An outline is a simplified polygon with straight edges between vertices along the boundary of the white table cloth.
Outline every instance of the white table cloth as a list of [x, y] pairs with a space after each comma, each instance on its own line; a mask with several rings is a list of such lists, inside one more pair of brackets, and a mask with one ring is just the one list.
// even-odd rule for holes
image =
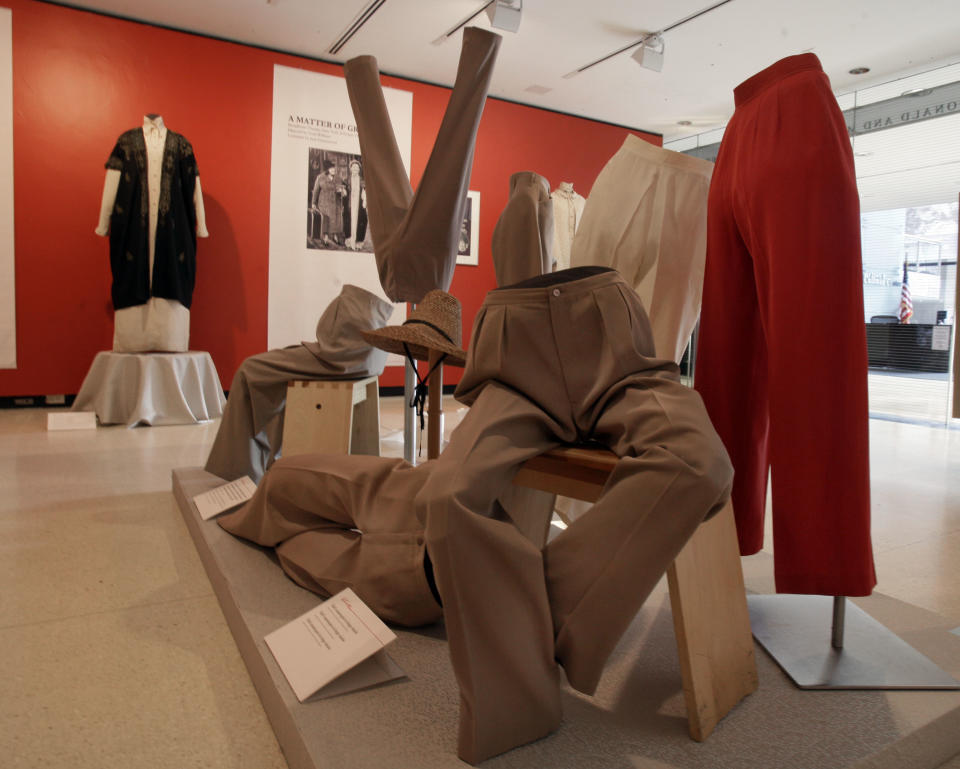
[[76, 411], [95, 411], [100, 424], [125, 424], [131, 427], [141, 424], [154, 425], [189, 424], [214, 419], [221, 416], [226, 401], [215, 366], [209, 353], [198, 351], [175, 353], [118, 353], [105, 351], [97, 354], [72, 407]]

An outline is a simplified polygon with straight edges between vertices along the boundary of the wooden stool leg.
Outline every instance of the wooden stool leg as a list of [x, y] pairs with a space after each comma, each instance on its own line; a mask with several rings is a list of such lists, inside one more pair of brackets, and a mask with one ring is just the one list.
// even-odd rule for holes
[[363, 386], [357, 386], [354, 391], [353, 420], [349, 452], [353, 454], [360, 454], [376, 456], [380, 456], [379, 431], [380, 419], [379, 408], [378, 381], [374, 379]]
[[428, 369], [433, 369], [428, 381], [428, 460], [438, 457], [442, 449], [443, 433], [442, 389], [443, 385], [443, 364], [436, 365], [443, 354], [431, 349], [429, 352]]
[[738, 702], [757, 688], [758, 679], [732, 506], [728, 503], [714, 518], [701, 525], [667, 571], [668, 581], [691, 737], [699, 742], [705, 740], [717, 724]]

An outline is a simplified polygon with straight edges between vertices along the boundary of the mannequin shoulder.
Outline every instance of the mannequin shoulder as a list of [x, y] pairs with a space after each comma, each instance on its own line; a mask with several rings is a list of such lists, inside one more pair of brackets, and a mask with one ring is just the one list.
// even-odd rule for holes
[[184, 156], [192, 156], [194, 152], [192, 145], [188, 139], [181, 134], [174, 132], [170, 132], [174, 145], [179, 153]]

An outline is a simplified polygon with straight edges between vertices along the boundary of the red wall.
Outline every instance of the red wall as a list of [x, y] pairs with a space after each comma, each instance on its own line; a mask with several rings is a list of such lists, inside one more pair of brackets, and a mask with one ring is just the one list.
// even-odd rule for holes
[[[76, 393], [96, 352], [112, 346], [112, 317], [107, 239], [95, 236], [106, 159], [121, 131], [140, 125], [145, 112], [161, 113], [169, 128], [185, 135], [194, 146], [202, 180], [210, 238], [199, 241], [197, 281], [191, 319], [191, 349], [210, 351], [225, 387], [243, 358], [266, 349], [270, 153], [273, 67], [275, 63], [339, 75], [342, 67], [27, 0], [2, 0], [13, 12], [15, 220], [17, 327], [17, 370], [0, 370], [0, 396]], [[495, 220], [507, 202], [509, 174], [521, 170], [535, 170], [555, 184], [570, 180], [585, 197], [599, 171], [624, 140], [627, 129], [490, 99], [481, 122], [470, 188], [481, 191], [480, 267], [459, 266], [451, 288], [464, 307], [464, 344], [468, 340], [474, 313], [495, 281], [489, 248]], [[384, 78], [384, 84], [413, 92], [412, 180], [415, 187], [426, 163], [450, 91], [397, 78]], [[389, 369], [381, 384], [401, 384], [400, 369]], [[637, 134], [659, 145], [660, 136]], [[447, 382], [458, 380], [452, 369]]]

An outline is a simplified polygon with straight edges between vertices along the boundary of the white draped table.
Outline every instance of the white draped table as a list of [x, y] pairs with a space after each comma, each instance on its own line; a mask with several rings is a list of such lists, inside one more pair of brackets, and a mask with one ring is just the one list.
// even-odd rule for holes
[[179, 353], [118, 353], [105, 351], [97, 354], [72, 406], [74, 411], [95, 411], [100, 424], [125, 424], [131, 427], [141, 424], [154, 425], [191, 424], [220, 417], [226, 402], [216, 369], [209, 353], [198, 351]]

